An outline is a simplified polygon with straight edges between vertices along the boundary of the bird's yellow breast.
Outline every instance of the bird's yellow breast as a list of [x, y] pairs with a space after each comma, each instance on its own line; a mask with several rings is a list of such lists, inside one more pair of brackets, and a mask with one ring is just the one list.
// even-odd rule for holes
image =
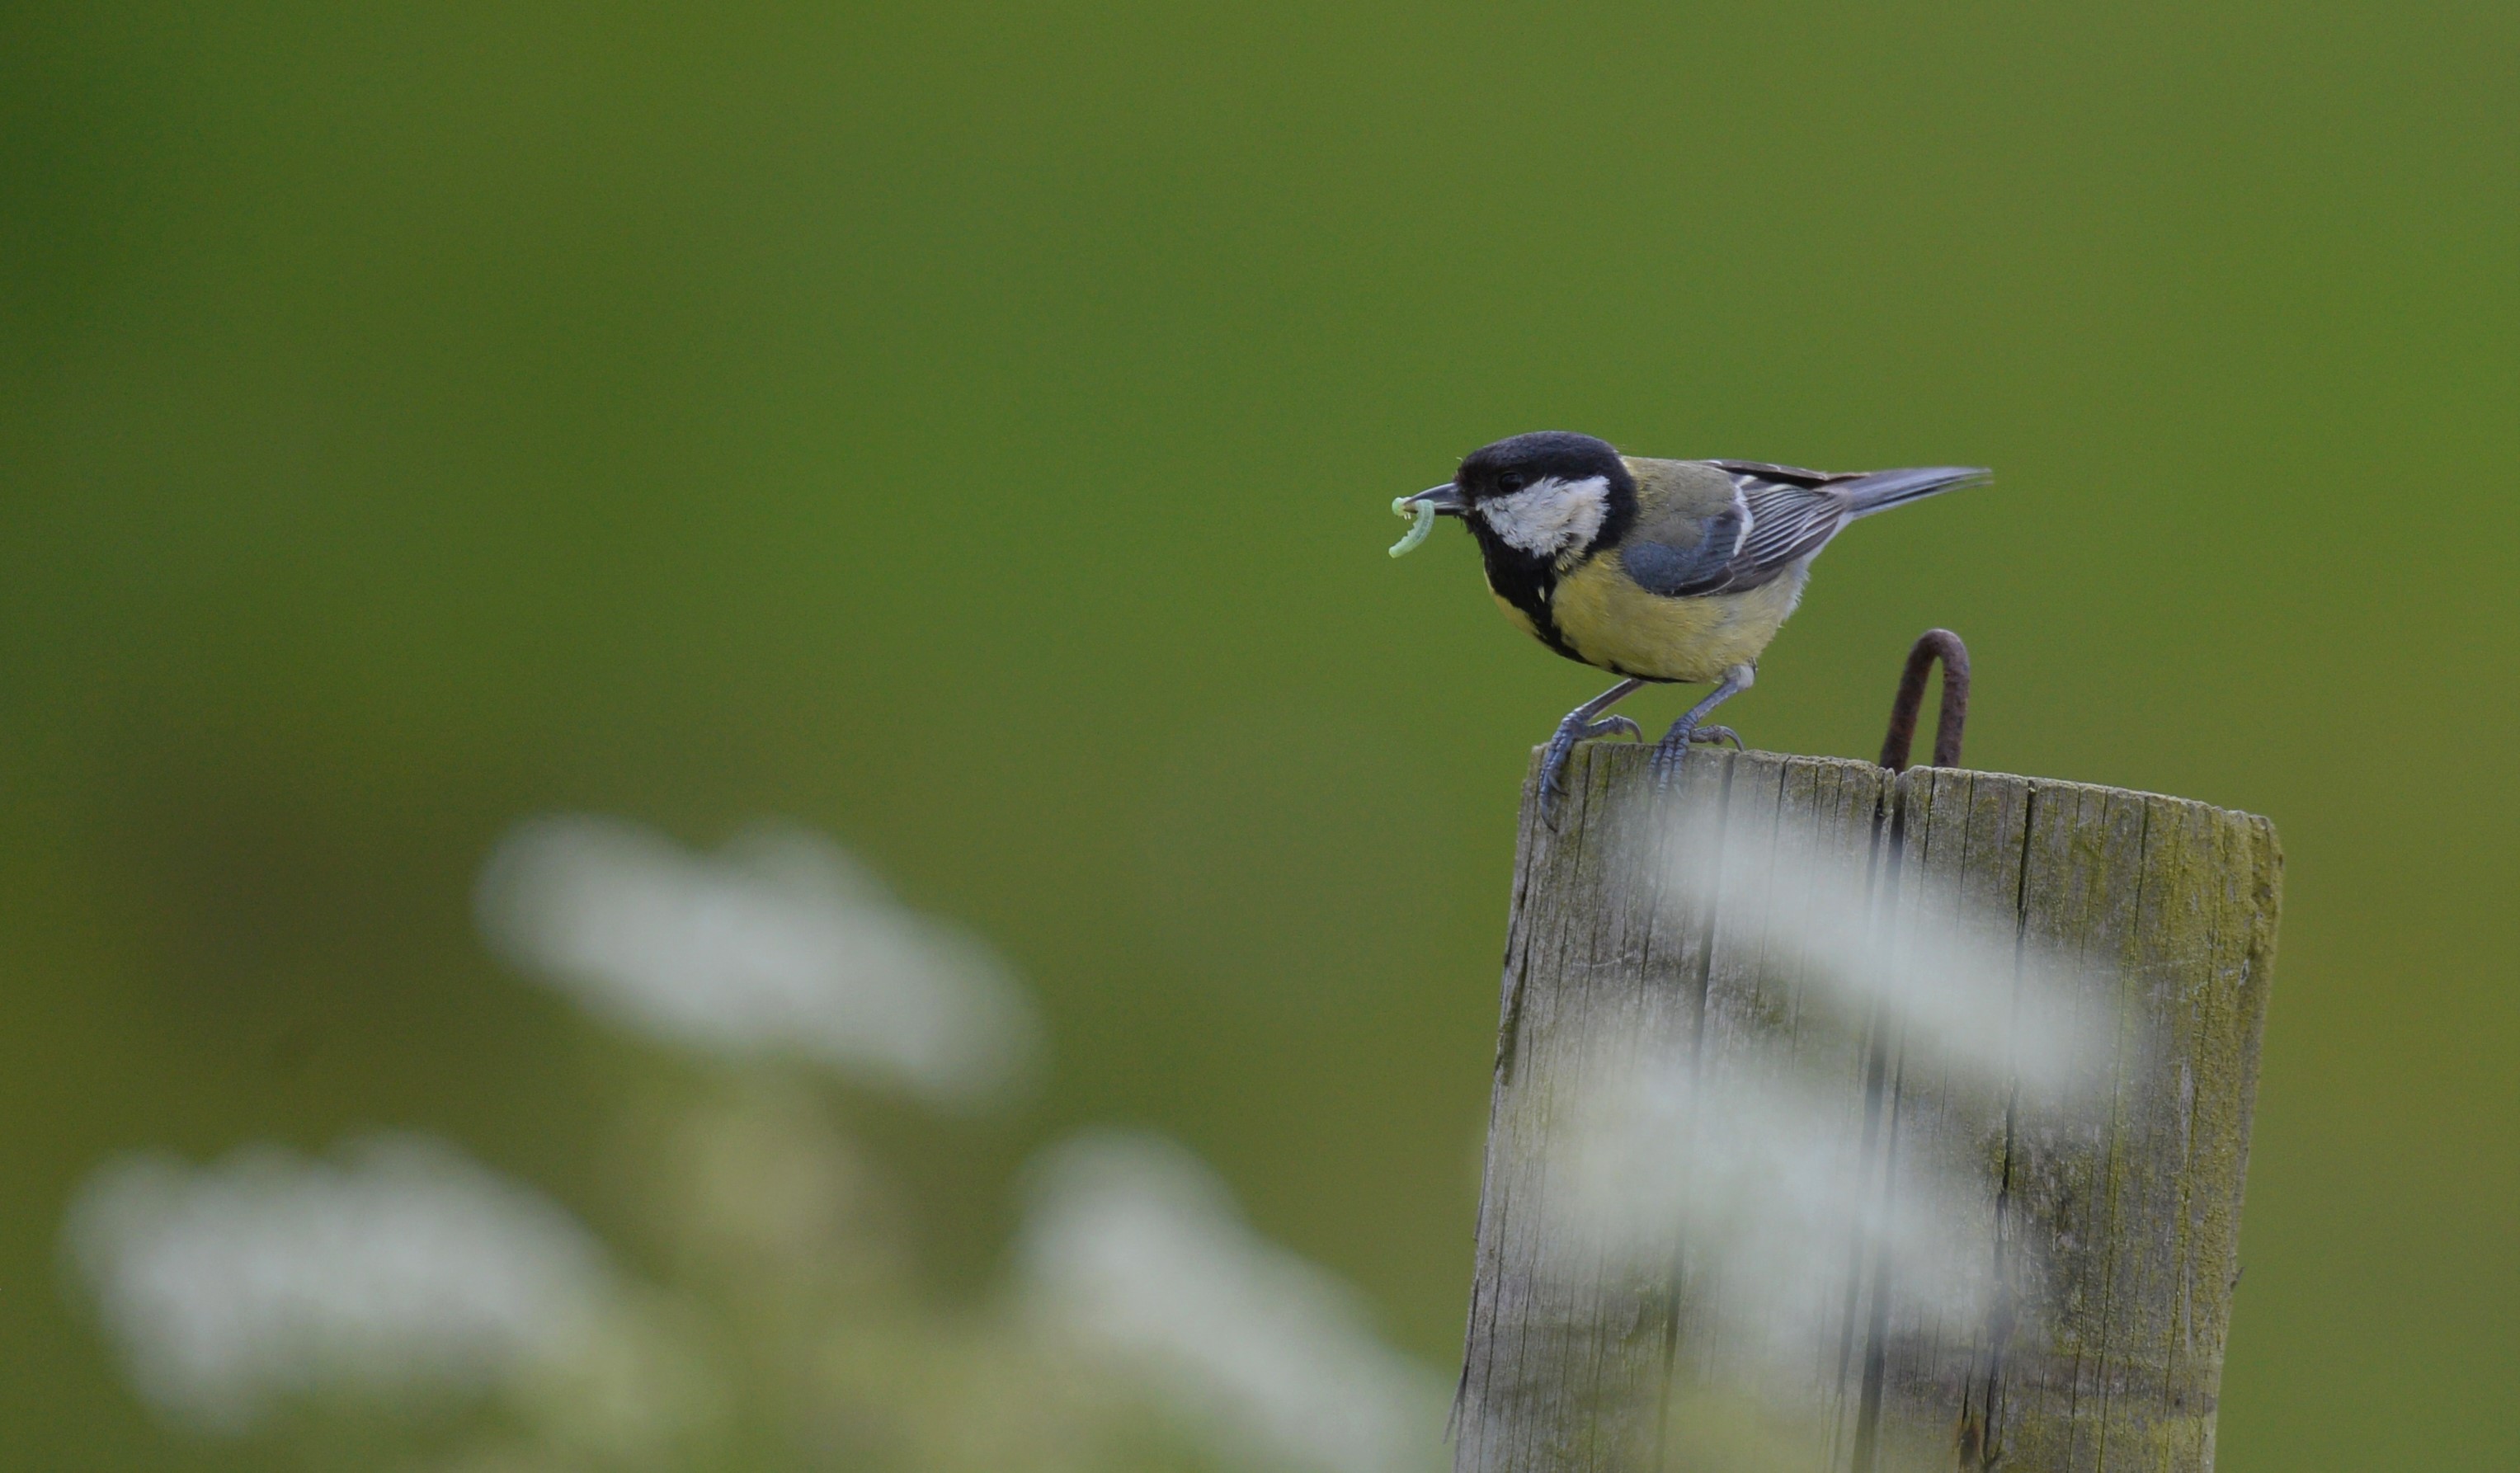
[[1740, 593], [1678, 599], [1652, 594], [1632, 581], [1612, 554], [1594, 558], [1557, 580], [1549, 606], [1559, 635], [1586, 662], [1619, 673], [1666, 681], [1701, 683], [1717, 681], [1731, 666], [1754, 662], [1796, 605], [1805, 581], [1805, 568], [1796, 567], [1769, 583]]

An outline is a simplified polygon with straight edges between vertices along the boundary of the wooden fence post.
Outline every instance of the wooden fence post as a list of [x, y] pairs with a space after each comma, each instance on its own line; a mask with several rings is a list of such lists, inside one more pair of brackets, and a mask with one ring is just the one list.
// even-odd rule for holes
[[[1699, 748], [1688, 757], [1676, 801], [1656, 817], [1642, 747], [1598, 741], [1577, 747], [1556, 830], [1525, 792], [1465, 1360], [1455, 1422], [1457, 1473], [1686, 1469], [1869, 1473], [1914, 1468], [2182, 1472], [2210, 1468], [2254, 1090], [2279, 902], [2280, 852], [2267, 820], [2158, 795], [2014, 776]], [[1660, 1261], [1625, 1262], [1568, 1225], [1586, 1093], [1641, 1049], [1677, 1055], [1717, 1097], [1745, 1097], [1786, 1066], [1863, 1190], [1888, 1203], [1910, 1160], [1950, 1164], [1936, 1230], [1979, 1265], [1974, 1292], [1899, 1284], [1904, 1260], [1850, 1222], [1843, 1249], [1801, 1267], [1817, 1325], [1811, 1345], [1754, 1348], [1711, 1310], [1731, 1270], [1684, 1240]], [[1965, 1090], [1895, 1008], [1832, 1021], [1777, 955], [1777, 936], [1829, 919], [1778, 909], [1826, 905], [1796, 886], [1832, 863], [1859, 876], [1874, 914], [1868, 945], [1899, 947], [1899, 916], [1941, 902], [2004, 930], [2008, 955], [2070, 958], [2099, 1027], [2092, 1088], [2074, 1109], [2037, 1108], [2012, 1081]], [[1758, 894], [1715, 886], [1702, 906], [1673, 906], [1643, 870], [1724, 872], [1728, 864], [1771, 878]]]

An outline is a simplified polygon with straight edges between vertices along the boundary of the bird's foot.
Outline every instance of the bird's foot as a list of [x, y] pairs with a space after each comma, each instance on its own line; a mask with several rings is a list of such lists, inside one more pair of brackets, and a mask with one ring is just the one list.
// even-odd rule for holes
[[1684, 722], [1676, 725], [1655, 746], [1650, 765], [1654, 792], [1659, 798], [1678, 778], [1688, 747], [1693, 743], [1717, 743], [1730, 740], [1737, 750], [1746, 749], [1736, 731], [1725, 726], [1690, 726]]
[[1540, 779], [1540, 798], [1543, 821], [1554, 827], [1556, 813], [1565, 796], [1563, 769], [1576, 741], [1605, 736], [1623, 732], [1635, 740], [1642, 740], [1642, 729], [1630, 717], [1610, 716], [1589, 722], [1579, 710], [1561, 722], [1544, 751]]

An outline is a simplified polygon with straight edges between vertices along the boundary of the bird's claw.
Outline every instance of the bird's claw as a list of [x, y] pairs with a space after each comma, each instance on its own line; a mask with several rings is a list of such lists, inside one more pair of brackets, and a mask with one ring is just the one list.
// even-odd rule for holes
[[1588, 724], [1574, 715], [1561, 722], [1544, 752], [1540, 780], [1540, 802], [1543, 821], [1553, 827], [1557, 811], [1565, 796], [1563, 770], [1576, 741], [1601, 737], [1623, 732], [1633, 739], [1642, 741], [1642, 728], [1631, 718], [1613, 714]]
[[1746, 750], [1745, 745], [1736, 732], [1726, 726], [1703, 726], [1694, 728], [1677, 727], [1656, 743], [1650, 765], [1654, 790], [1658, 794], [1665, 791], [1680, 773], [1688, 746], [1694, 743], [1732, 742], [1736, 750]]

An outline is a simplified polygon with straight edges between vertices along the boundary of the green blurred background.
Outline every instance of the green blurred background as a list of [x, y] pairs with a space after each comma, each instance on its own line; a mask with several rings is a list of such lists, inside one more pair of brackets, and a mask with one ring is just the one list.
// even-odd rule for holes
[[14, 1467], [231, 1468], [260, 1455], [159, 1428], [131, 1397], [56, 1260], [63, 1202], [97, 1160], [141, 1145], [205, 1158], [256, 1138], [313, 1149], [374, 1125], [437, 1131], [612, 1228], [607, 1122], [624, 1081], [679, 1067], [501, 969], [472, 934], [468, 896], [483, 854], [517, 818], [558, 808], [627, 814], [703, 846], [767, 814], [832, 832], [922, 907], [972, 924], [1017, 962], [1049, 1015], [1054, 1063], [1029, 1106], [957, 1125], [871, 1099], [850, 1106], [907, 1186], [940, 1293], [995, 1273], [1024, 1155], [1080, 1124], [1134, 1122], [1177, 1135], [1226, 1174], [1260, 1228], [1361, 1284], [1393, 1341], [1438, 1366], [1459, 1354], [1517, 782], [1530, 744], [1603, 679], [1548, 656], [1494, 614], [1459, 532], [1395, 565], [1386, 504], [1503, 433], [1581, 427], [1639, 452], [1822, 465], [1991, 464], [2001, 485], [1867, 524], [1836, 548], [1732, 720], [1756, 746], [1868, 755], [1908, 639], [1945, 623], [1976, 655], [1971, 765], [2158, 789], [2272, 815], [2290, 863], [2221, 1438], [2226, 1469], [2517, 1466], [2520, 929], [2511, 848], [2520, 145], [2514, 10], [2462, 4], [2046, 7], [606, 6], [14, 4], [0, 14], [0, 1415]]

